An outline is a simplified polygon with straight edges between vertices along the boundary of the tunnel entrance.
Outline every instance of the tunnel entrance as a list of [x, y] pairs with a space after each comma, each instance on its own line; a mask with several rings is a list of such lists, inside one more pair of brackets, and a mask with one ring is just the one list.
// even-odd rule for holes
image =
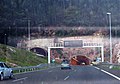
[[[76, 39], [67, 39], [69, 40], [65, 39], [62, 39], [62, 41], [61, 39], [59, 43], [59, 41], [53, 44], [55, 45], [51, 47], [48, 47], [48, 62], [50, 65], [51, 61], [51, 55], [50, 57], [51, 53], [51, 49], [54, 48], [63, 48], [64, 50], [63, 49], [63, 54], [64, 56], [70, 58], [71, 61], [72, 66], [73, 65], [77, 65], [84, 64], [89, 65], [90, 63], [90, 62], [89, 58], [84, 56], [79, 56], [81, 57], [78, 56], [71, 58], [70, 57], [74, 55], [82, 54], [83, 55], [91, 55], [89, 56], [93, 55], [94, 58], [96, 53], [94, 50], [96, 49], [92, 50], [93, 49], [88, 49], [84, 51], [83, 48], [85, 49], [86, 48], [96, 48], [100, 47], [100, 51], [101, 51], [99, 55], [101, 55], [102, 61], [103, 63], [104, 61], [104, 54], [103, 50], [104, 52], [103, 47], [103, 42], [102, 41], [98, 42], [94, 41], [96, 42], [92, 41], [93, 39], [91, 41], [89, 40], [88, 40], [84, 41], [86, 40]], [[73, 48], [73, 50], [68, 50], [69, 48]], [[77, 49], [75, 50], [75, 48], [80, 48], [83, 50]], [[59, 55], [58, 58], [60, 58], [63, 56]], [[93, 59], [92, 57], [91, 60]], [[65, 51], [67, 52], [64, 52]], [[75, 51], [77, 52], [74, 52]]]
[[29, 50], [37, 54], [39, 54], [45, 56], [49, 55], [48, 54], [48, 52], [44, 49], [37, 47], [35, 47]]
[[70, 61], [71, 65], [90, 65], [91, 62], [90, 59], [85, 56], [79, 55], [78, 56], [72, 57]]

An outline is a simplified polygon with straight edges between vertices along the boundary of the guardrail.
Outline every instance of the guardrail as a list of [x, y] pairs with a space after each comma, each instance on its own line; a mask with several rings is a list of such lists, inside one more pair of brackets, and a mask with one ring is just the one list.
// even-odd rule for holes
[[41, 65], [34, 66], [24, 67], [20, 67], [12, 68], [13, 72], [16, 73], [20, 73], [32, 71], [39, 70], [47, 68], [51, 68], [56, 67], [58, 66], [55, 64], [39, 64]]
[[115, 68], [116, 68], [120, 69], [120, 64], [116, 64], [112, 63], [114, 64], [108, 63], [100, 63], [96, 66], [102, 66], [110, 69]]

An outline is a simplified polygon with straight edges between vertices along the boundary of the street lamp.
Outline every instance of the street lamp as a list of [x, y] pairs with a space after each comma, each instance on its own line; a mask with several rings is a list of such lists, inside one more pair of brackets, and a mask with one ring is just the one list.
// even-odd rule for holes
[[4, 44], [7, 45], [7, 34], [5, 32], [4, 37]]
[[28, 49], [30, 52], [30, 37], [31, 39], [30, 32], [30, 20], [28, 20], [28, 46], [29, 44]]
[[111, 34], [111, 13], [108, 12], [107, 14], [109, 18], [109, 24], [110, 32], [109, 30], [110, 34], [110, 63], [112, 63], [112, 47]]

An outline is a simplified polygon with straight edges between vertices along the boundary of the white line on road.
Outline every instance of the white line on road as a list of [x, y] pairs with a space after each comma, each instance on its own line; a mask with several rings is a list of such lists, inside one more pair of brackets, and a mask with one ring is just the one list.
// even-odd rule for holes
[[101, 69], [97, 67], [93, 67], [95, 68], [99, 70]]
[[43, 82], [40, 84], [45, 84]]
[[73, 70], [76, 72], [78, 70]]
[[101, 70], [101, 71], [117, 79], [120, 80], [120, 78], [106, 71], [102, 69]]
[[52, 70], [47, 72], [50, 72], [48, 73], [52, 72]]
[[27, 79], [29, 77], [25, 77], [23, 78], [18, 79], [12, 81], [15, 82]]
[[120, 78], [115, 75], [108, 72], [104, 70], [97, 67], [93, 67], [95, 68], [111, 76], [117, 79], [118, 80], [120, 80]]
[[70, 77], [68, 75], [64, 80], [66, 80]]
[[55, 76], [56, 80], [58, 79], [57, 75], [56, 78]]

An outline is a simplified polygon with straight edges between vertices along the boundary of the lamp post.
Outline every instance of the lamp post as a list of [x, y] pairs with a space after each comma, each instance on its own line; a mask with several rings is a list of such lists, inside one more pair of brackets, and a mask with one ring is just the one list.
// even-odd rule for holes
[[110, 32], [109, 30], [110, 34], [110, 63], [112, 63], [112, 46], [111, 33], [111, 13], [108, 12], [107, 14], [109, 19], [109, 24]]
[[30, 37], [31, 39], [30, 34], [30, 20], [28, 20], [28, 46], [29, 44], [28, 49], [30, 52]]
[[7, 34], [5, 32], [4, 37], [4, 44], [7, 45]]

